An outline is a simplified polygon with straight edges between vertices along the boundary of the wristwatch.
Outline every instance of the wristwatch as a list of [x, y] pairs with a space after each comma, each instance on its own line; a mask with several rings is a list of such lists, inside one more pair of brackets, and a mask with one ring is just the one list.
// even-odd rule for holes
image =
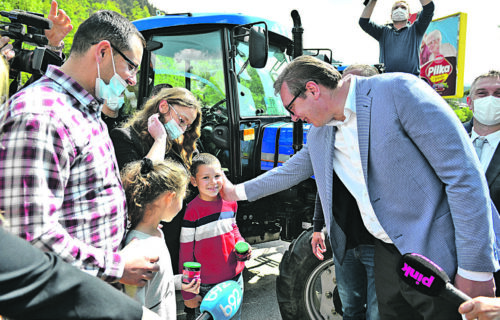
[[58, 52], [62, 51], [65, 47], [64, 41], [61, 41], [59, 46], [54, 46], [48, 44], [44, 47], [53, 51], [58, 51]]

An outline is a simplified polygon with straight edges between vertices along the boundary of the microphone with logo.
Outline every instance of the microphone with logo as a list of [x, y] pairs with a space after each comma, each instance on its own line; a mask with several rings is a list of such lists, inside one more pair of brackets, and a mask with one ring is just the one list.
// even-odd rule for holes
[[236, 313], [241, 306], [242, 298], [242, 292], [241, 288], [237, 282], [232, 280], [229, 280], [218, 284], [211, 289], [210, 290], [203, 299], [200, 307], [201, 315], [195, 320], [224, 320], [231, 319]]
[[471, 299], [469, 296], [452, 285], [448, 276], [444, 270], [435, 263], [426, 257], [415, 253], [407, 253], [402, 256], [398, 270], [401, 279], [410, 286], [423, 294], [431, 296], [439, 296], [456, 305], [457, 308], [464, 302]]

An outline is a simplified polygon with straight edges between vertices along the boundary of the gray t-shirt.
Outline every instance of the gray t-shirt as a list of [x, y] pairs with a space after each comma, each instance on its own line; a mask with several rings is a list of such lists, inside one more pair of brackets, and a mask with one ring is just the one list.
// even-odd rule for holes
[[176, 320], [176, 304], [175, 289], [180, 290], [181, 286], [181, 275], [174, 276], [172, 268], [170, 255], [163, 238], [163, 234], [160, 229], [161, 237], [155, 237], [139, 231], [131, 230], [126, 237], [126, 245], [134, 239], [149, 241], [150, 245], [147, 246], [150, 251], [143, 253], [160, 256], [158, 262], [160, 269], [155, 275], [153, 279], [149, 281], [145, 286], [140, 288], [133, 286], [125, 285], [125, 290], [126, 294], [138, 301], [152, 311], [157, 313], [163, 319]]

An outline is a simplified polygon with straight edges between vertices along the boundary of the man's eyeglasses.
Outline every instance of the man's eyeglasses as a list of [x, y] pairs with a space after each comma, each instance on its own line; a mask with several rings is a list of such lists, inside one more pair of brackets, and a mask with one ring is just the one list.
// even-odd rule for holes
[[135, 74], [138, 70], [138, 68], [139, 66], [129, 58], [121, 51], [115, 46], [110, 42], [111, 47], [119, 54], [121, 55], [124, 60], [128, 63], [129, 71], [133, 74]]
[[[137, 73], [139, 66], [129, 58], [121, 51], [108, 40], [109, 43], [113, 50], [114, 50], [119, 54], [121, 55], [123, 59], [127, 62], [129, 70], [133, 75]], [[90, 44], [95, 45], [99, 43], [100, 41], [98, 42], [94, 42]]]
[[292, 110], [292, 105], [295, 101], [303, 92], [303, 90], [300, 90], [294, 97], [289, 104], [285, 106], [285, 109], [291, 114], [289, 115], [295, 116], [294, 112]]
[[174, 108], [174, 107], [167, 102], [168, 106], [174, 111], [177, 116], [179, 120], [179, 125], [180, 127], [184, 127], [186, 131], [190, 129], [191, 124], [190, 124], [182, 118], [179, 114]]

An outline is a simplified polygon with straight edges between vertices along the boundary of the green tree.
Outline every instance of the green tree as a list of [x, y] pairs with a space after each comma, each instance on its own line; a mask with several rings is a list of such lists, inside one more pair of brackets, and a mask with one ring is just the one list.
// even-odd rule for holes
[[[115, 11], [125, 16], [131, 21], [147, 17], [156, 12], [156, 7], [150, 5], [147, 0], [68, 0], [64, 1], [58, 0], [59, 8], [64, 10], [70, 18], [73, 26], [73, 31], [68, 34], [65, 39], [65, 47], [64, 54], [68, 54], [72, 44], [74, 35], [79, 25], [93, 13], [99, 10], [110, 10]], [[0, 7], [3, 11], [20, 10], [36, 13], [40, 13], [47, 17], [51, 4], [51, 0], [0, 0]], [[1, 22], [10, 22], [7, 18], [3, 18]]]
[[472, 117], [472, 112], [469, 108], [469, 107], [464, 105], [457, 99], [446, 99], [447, 102], [454, 111], [457, 116], [460, 120], [461, 122], [465, 122], [470, 120]]
[[[64, 10], [70, 18], [74, 29], [64, 38], [65, 45], [64, 54], [68, 57], [73, 41], [74, 35], [80, 24], [93, 13], [99, 10], [111, 10], [119, 13], [125, 16], [131, 21], [147, 17], [156, 12], [156, 7], [150, 5], [147, 0], [58, 0], [59, 8]], [[21, 10], [34, 13], [43, 14], [44, 17], [47, 17], [51, 6], [51, 0], [0, 0], [0, 7], [2, 11]], [[0, 25], [11, 22], [8, 18], [2, 17], [0, 20]], [[23, 43], [23, 49], [29, 50], [33, 50], [34, 46]], [[22, 84], [28, 79], [30, 75], [22, 73]]]

